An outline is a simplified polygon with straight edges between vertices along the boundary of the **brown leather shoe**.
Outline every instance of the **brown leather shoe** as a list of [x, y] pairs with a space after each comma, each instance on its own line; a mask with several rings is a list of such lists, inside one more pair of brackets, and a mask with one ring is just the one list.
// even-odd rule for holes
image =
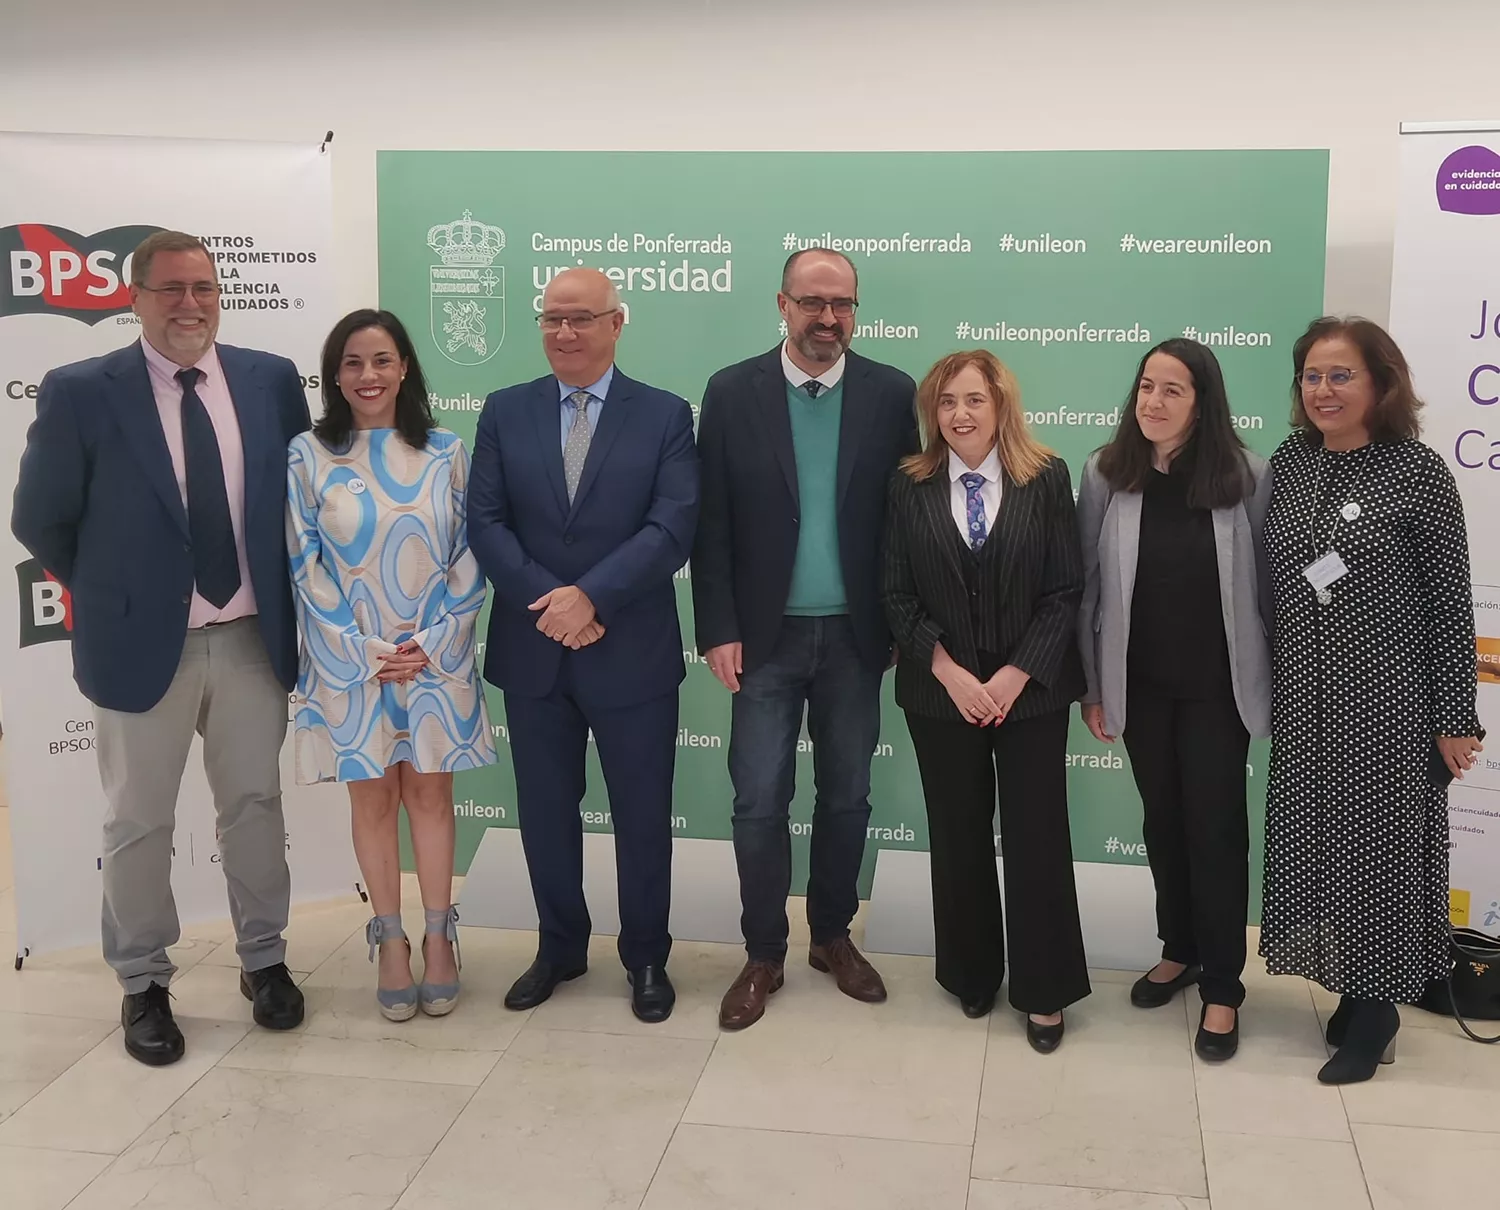
[[747, 962], [721, 1001], [719, 1020], [721, 1028], [728, 1030], [740, 1030], [753, 1024], [764, 1015], [767, 998], [782, 987], [784, 982], [784, 968], [783, 963], [751, 960]]
[[870, 1003], [883, 1002], [887, 997], [887, 991], [879, 973], [860, 953], [848, 936], [838, 939], [825, 946], [811, 945], [809, 951], [809, 964], [816, 970], [834, 973], [840, 991], [857, 1000]]

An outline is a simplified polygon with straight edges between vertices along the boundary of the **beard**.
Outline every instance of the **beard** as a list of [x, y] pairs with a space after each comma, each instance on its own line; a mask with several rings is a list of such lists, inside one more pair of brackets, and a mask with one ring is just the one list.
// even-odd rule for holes
[[[848, 336], [841, 327], [817, 324], [813, 324], [797, 335], [793, 341], [798, 351], [810, 360], [821, 363], [831, 364], [837, 361], [847, 350], [849, 343]], [[825, 343], [813, 341], [813, 335], [817, 332], [832, 332], [836, 338], [833, 342]]]

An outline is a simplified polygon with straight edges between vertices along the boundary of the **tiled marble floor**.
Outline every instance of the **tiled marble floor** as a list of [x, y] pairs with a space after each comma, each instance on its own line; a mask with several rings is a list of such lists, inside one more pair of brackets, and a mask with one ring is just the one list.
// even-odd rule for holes
[[[256, 1210], [457, 1210], [463, 1208], [930, 1210], [1475, 1210], [1500, 1204], [1500, 1051], [1480, 1050], [1438, 1019], [1409, 1014], [1397, 1066], [1342, 1094], [1312, 1079], [1324, 1055], [1317, 1014], [1330, 1006], [1304, 983], [1252, 973], [1240, 1058], [1221, 1069], [1193, 1058], [1189, 1012], [1182, 1002], [1148, 1014], [1128, 1006], [1129, 974], [1097, 972], [1094, 995], [1068, 1014], [1069, 1036], [1060, 1054], [1044, 1059], [1028, 1050], [1015, 1013], [969, 1022], [932, 982], [927, 960], [879, 958], [892, 994], [885, 1006], [857, 1005], [797, 958], [764, 1021], [737, 1036], [717, 1032], [715, 1003], [741, 960], [732, 947], [680, 943], [670, 964], [681, 998], [671, 1022], [654, 1030], [635, 1023], [609, 939], [596, 944], [591, 972], [530, 1015], [505, 1012], [499, 998], [533, 953], [532, 935], [465, 929], [465, 1002], [448, 1020], [389, 1025], [374, 1012], [362, 939], [363, 905], [346, 902], [297, 910], [290, 932], [290, 960], [309, 996], [308, 1023], [288, 1036], [255, 1030], [239, 990], [226, 925], [195, 928], [178, 952], [177, 1010], [188, 1037], [188, 1059], [167, 1070], [147, 1070], [123, 1056], [115, 1023], [119, 993], [95, 950], [31, 958], [20, 975], [0, 965], [0, 1205], [7, 1210], [252, 1207]], [[0, 810], [0, 955], [15, 948], [7, 812]], [[409, 887], [408, 918], [421, 917]]]

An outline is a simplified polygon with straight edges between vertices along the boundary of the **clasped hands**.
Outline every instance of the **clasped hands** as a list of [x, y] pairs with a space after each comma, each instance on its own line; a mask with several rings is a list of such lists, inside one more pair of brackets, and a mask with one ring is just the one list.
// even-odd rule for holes
[[1001, 725], [1031, 677], [1015, 665], [1005, 665], [985, 682], [953, 660], [940, 643], [934, 647], [932, 670], [966, 721], [976, 726]]
[[558, 587], [546, 593], [528, 606], [532, 612], [541, 611], [536, 628], [547, 637], [562, 643], [570, 649], [577, 650], [598, 640], [605, 632], [603, 625], [598, 621], [593, 603], [582, 589], [575, 585]]
[[410, 682], [430, 663], [427, 655], [415, 641], [408, 640], [395, 648], [392, 652], [379, 654], [380, 667], [375, 679], [384, 684]]

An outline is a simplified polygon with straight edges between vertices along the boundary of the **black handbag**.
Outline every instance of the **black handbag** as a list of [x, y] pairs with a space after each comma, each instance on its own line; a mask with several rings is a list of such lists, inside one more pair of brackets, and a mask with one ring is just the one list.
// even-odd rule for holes
[[1500, 1021], [1500, 940], [1470, 928], [1456, 928], [1451, 931], [1450, 946], [1453, 968], [1446, 979], [1432, 980], [1418, 1007], [1442, 1015], [1451, 1015], [1466, 1035], [1474, 1041], [1486, 1044], [1500, 1043], [1500, 1035], [1485, 1037], [1475, 1032], [1468, 1023], [1469, 1019]]

